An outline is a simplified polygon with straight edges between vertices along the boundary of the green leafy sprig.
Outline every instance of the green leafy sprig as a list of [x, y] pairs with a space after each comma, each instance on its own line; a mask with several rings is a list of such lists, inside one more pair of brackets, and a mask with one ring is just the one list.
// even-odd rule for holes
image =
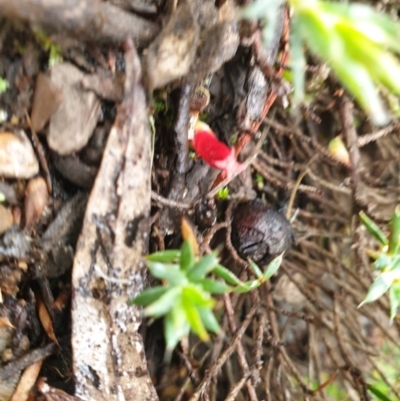
[[258, 287], [272, 276], [278, 269], [281, 263], [282, 255], [273, 260], [263, 272], [254, 262], [250, 261], [250, 265], [257, 279], [243, 282], [231, 271], [220, 264], [216, 252], [199, 257], [196, 256], [190, 241], [185, 241], [180, 250], [166, 250], [148, 255], [145, 259], [152, 276], [162, 281], [163, 284], [145, 290], [129, 303], [144, 306], [144, 316], [156, 318], [164, 317], [164, 332], [167, 350], [166, 354], [167, 360], [170, 356], [172, 351], [180, 340], [189, 335], [190, 329], [204, 341], [209, 340], [209, 333], [220, 333], [220, 327], [213, 311], [215, 300], [212, 296], [231, 292], [246, 293]]
[[390, 233], [388, 238], [380, 229], [364, 212], [359, 213], [361, 221], [371, 235], [379, 242], [381, 247], [379, 251], [370, 251], [369, 254], [374, 260], [373, 266], [379, 273], [372, 285], [371, 285], [367, 294], [361, 305], [375, 301], [389, 290], [390, 309], [391, 307], [390, 316], [391, 321], [395, 318], [400, 302], [400, 207], [396, 207], [390, 222]]
[[[287, 0], [293, 12], [290, 29], [290, 47], [291, 65], [293, 74], [294, 94], [293, 105], [295, 106], [304, 100], [305, 74], [305, 63], [304, 44], [316, 56], [323, 60], [333, 71], [341, 82], [355, 98], [376, 124], [385, 124], [389, 120], [378, 91], [379, 87], [386, 87], [391, 93], [400, 95], [400, 82], [397, 78], [400, 74], [400, 63], [395, 54], [400, 54], [400, 24], [394, 21], [386, 15], [375, 10], [369, 5], [364, 4], [336, 2], [317, 0]], [[243, 14], [244, 18], [258, 18], [265, 22], [264, 38], [269, 38], [273, 23], [282, 0], [268, 0], [257, 0], [245, 8]], [[267, 39], [264, 44], [268, 46]]]

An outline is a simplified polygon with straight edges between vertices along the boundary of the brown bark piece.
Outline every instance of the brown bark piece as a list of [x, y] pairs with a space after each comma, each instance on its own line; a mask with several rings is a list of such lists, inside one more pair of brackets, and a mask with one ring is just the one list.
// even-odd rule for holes
[[36, 132], [41, 131], [58, 108], [63, 100], [63, 94], [61, 88], [54, 84], [51, 79], [47, 75], [40, 73], [37, 78], [33, 102], [31, 117], [31, 121], [32, 129]]
[[184, 1], [177, 9], [161, 32], [148, 49], [145, 59], [147, 70], [147, 76], [149, 87], [153, 89], [164, 86], [170, 82], [183, 76], [188, 73], [194, 57], [199, 33], [199, 29], [196, 21], [193, 16], [190, 3], [189, 1]]
[[81, 82], [84, 76], [82, 72], [71, 64], [65, 63], [55, 65], [51, 70], [51, 78], [53, 83], [57, 86], [63, 88], [63, 101], [56, 112], [51, 116], [48, 137], [48, 143], [50, 148], [61, 155], [67, 155], [79, 151], [86, 145], [90, 138], [97, 123], [98, 118], [100, 114], [100, 103], [95, 94], [91, 92], [86, 91], [81, 88]]
[[157, 396], [148, 374], [142, 339], [138, 331], [141, 321], [140, 309], [126, 305], [127, 301], [142, 291], [145, 268], [140, 256], [147, 250], [148, 232], [148, 217], [150, 209], [150, 173], [151, 163], [150, 136], [144, 91], [138, 82], [140, 73], [140, 62], [132, 46], [127, 44], [125, 97], [118, 109], [116, 120], [109, 136], [101, 166], [89, 199], [75, 257], [72, 276], [72, 332], [73, 366], [76, 384], [76, 395], [84, 400], [111, 401], [156, 400]]
[[159, 27], [154, 23], [126, 12], [110, 4], [94, 0], [20, 0], [16, 1], [0, 0], [0, 14], [11, 19], [20, 19], [38, 25], [49, 27], [59, 32], [84, 40], [115, 42], [121, 43], [127, 37], [131, 37], [137, 46], [142, 47], [148, 44], [156, 35]]

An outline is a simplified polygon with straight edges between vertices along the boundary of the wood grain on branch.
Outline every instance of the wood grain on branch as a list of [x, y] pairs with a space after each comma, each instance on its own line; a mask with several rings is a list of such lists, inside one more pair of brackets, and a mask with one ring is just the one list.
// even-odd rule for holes
[[143, 289], [147, 268], [141, 259], [143, 253], [147, 253], [149, 234], [149, 219], [151, 196], [150, 180], [151, 160], [150, 135], [144, 90], [140, 84], [140, 62], [130, 40], [126, 52], [126, 71], [125, 94], [123, 102], [119, 105], [115, 122], [110, 132], [100, 168], [88, 201], [83, 226], [77, 247], [72, 274], [72, 334], [73, 366], [76, 384], [76, 394], [85, 401], [156, 400], [157, 396], [148, 373], [142, 338], [138, 330], [142, 322], [140, 308], [128, 305], [128, 300], [135, 297]]
[[52, 29], [58, 32], [64, 32], [74, 37], [89, 41], [93, 40], [107, 42], [122, 42], [129, 36], [138, 48], [145, 46], [155, 37], [159, 30], [156, 24], [145, 19], [134, 15], [110, 4], [94, 0], [0, 0], [0, 14], [8, 18], [21, 20]]

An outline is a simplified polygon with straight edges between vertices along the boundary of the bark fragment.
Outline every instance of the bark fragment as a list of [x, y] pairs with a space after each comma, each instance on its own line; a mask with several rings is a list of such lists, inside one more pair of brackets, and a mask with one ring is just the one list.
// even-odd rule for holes
[[[127, 400], [156, 400], [157, 396], [148, 374], [142, 339], [138, 331], [141, 321], [140, 309], [128, 307], [127, 302], [142, 290], [145, 267], [140, 257], [147, 250], [148, 232], [148, 217], [150, 209], [150, 171], [151, 165], [150, 136], [144, 91], [139, 82], [141, 64], [132, 46], [127, 44], [125, 97], [118, 109], [116, 120], [109, 136], [101, 166], [90, 196], [74, 262], [72, 278], [72, 332], [73, 368], [76, 381], [76, 395], [85, 400], [107, 401]], [[132, 227], [138, 228], [132, 233]]]

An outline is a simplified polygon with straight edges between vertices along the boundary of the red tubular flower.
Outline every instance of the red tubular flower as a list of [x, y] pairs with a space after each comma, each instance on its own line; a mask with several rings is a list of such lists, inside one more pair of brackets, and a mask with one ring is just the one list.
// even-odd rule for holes
[[204, 161], [212, 167], [224, 171], [225, 175], [228, 180], [235, 174], [240, 172], [244, 169], [243, 165], [237, 162], [235, 155], [235, 151], [227, 146], [223, 142], [219, 141], [208, 125], [203, 123], [197, 123], [195, 129], [194, 136], [192, 144], [195, 151]]

